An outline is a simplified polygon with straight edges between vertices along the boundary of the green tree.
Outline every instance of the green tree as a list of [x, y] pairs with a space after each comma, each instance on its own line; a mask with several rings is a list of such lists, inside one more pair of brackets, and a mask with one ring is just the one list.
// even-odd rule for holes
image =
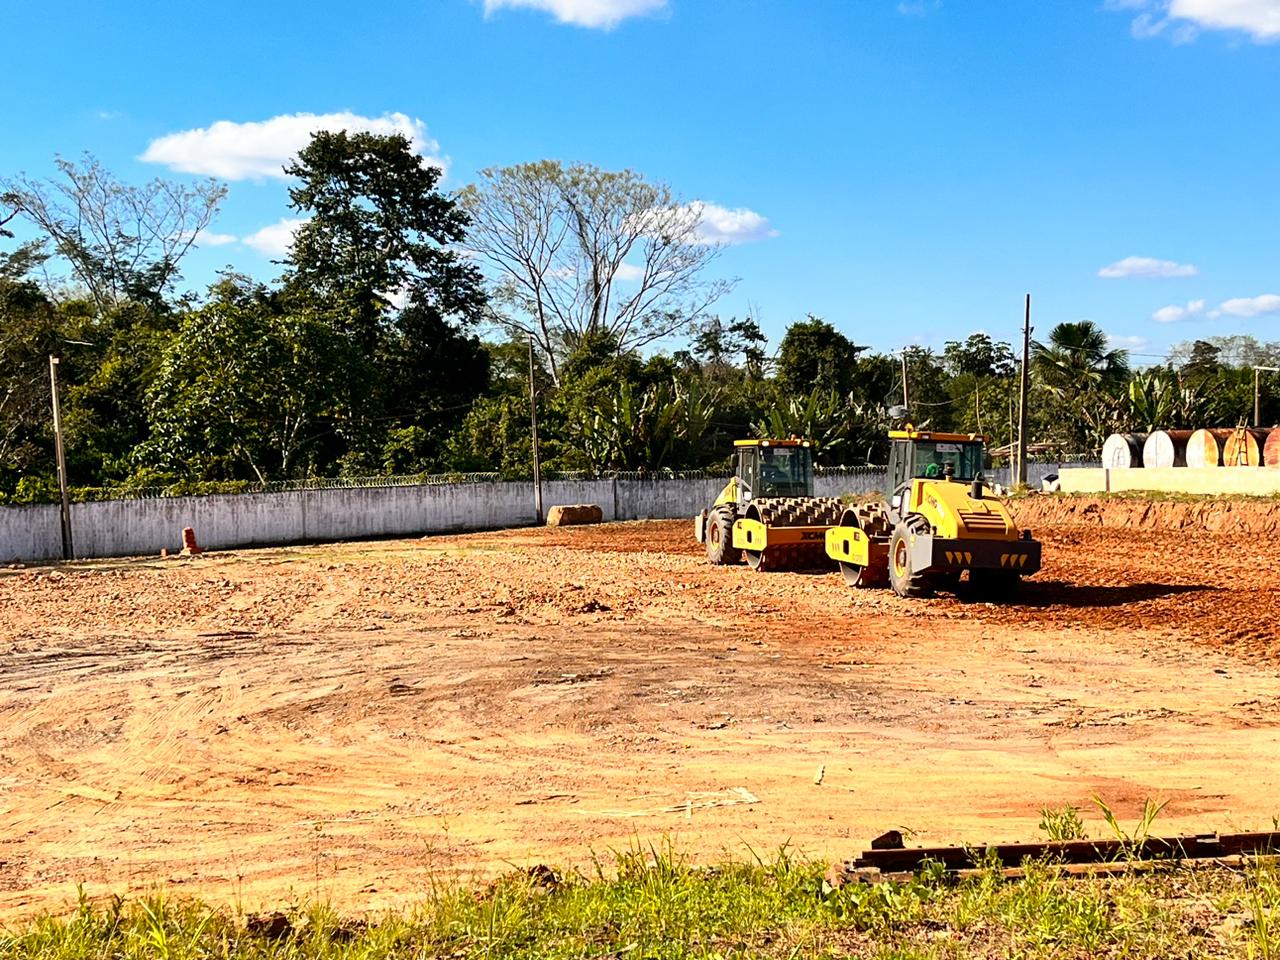
[[469, 219], [453, 199], [437, 190], [441, 171], [415, 153], [405, 136], [319, 131], [285, 172], [299, 181], [289, 192], [292, 209], [307, 218], [296, 232], [287, 259], [286, 287], [306, 305], [322, 308], [338, 330], [352, 335], [370, 357], [387, 332], [393, 297], [402, 297], [422, 312], [432, 312], [440, 323], [465, 327], [480, 319], [486, 302], [479, 271], [454, 248], [465, 239]]
[[639, 386], [624, 380], [616, 390], [598, 394], [593, 407], [581, 404], [571, 408], [570, 421], [581, 440], [581, 445], [592, 469], [655, 470], [680, 465], [680, 449], [694, 447], [706, 432], [715, 413], [717, 400], [716, 391], [707, 391], [697, 379], [684, 382], [666, 381]]
[[[531, 418], [528, 399], [511, 395], [480, 398], [474, 403], [447, 442], [446, 457], [448, 469], [459, 471], [499, 472], [505, 477], [516, 479], [528, 478], [532, 472]], [[553, 467], [557, 460], [553, 452], [555, 441], [549, 435], [544, 422], [544, 435], [540, 451], [544, 466]]]
[[951, 415], [952, 399], [947, 389], [948, 376], [938, 358], [931, 349], [916, 344], [903, 349], [901, 359], [905, 362], [910, 413], [916, 425], [928, 425], [936, 429], [951, 429]]
[[860, 356], [851, 374], [850, 393], [858, 402], [873, 406], [891, 406], [901, 402], [901, 364], [899, 358], [878, 353]]
[[1060, 323], [1051, 330], [1048, 343], [1033, 342], [1032, 366], [1037, 378], [1054, 393], [1067, 399], [1072, 399], [1093, 389], [1114, 390], [1125, 385], [1130, 371], [1127, 351], [1109, 348], [1109, 341], [1103, 330], [1091, 321]]
[[379, 401], [376, 405], [393, 425], [384, 447], [382, 467], [387, 473], [415, 473], [441, 468], [444, 446], [452, 432], [460, 425], [473, 401], [482, 393], [489, 376], [490, 355], [476, 337], [464, 333], [445, 321], [437, 310], [415, 298], [395, 318], [376, 360]]
[[942, 361], [947, 373], [953, 377], [969, 374], [980, 378], [1012, 376], [1016, 370], [1016, 359], [1008, 342], [993, 341], [987, 333], [974, 333], [963, 341], [948, 341], [945, 345]]
[[[1185, 360], [1180, 367], [1180, 374], [1189, 381], [1198, 384], [1203, 384], [1218, 378], [1226, 367], [1221, 360], [1221, 348], [1206, 340], [1196, 340], [1185, 351]], [[1178, 348], [1174, 348], [1170, 355], [1178, 353]]]
[[815, 461], [823, 465], [846, 464], [871, 459], [887, 449], [887, 414], [884, 407], [862, 403], [849, 395], [841, 396], [828, 388], [816, 387], [806, 394], [781, 395], [752, 426], [753, 435], [759, 438], [776, 438], [801, 437], [813, 441]]
[[[507, 477], [524, 479], [532, 475], [531, 421], [529, 403], [529, 345], [527, 340], [513, 338], [502, 342], [483, 344], [489, 373], [487, 390], [469, 408], [446, 444], [444, 454], [445, 468], [460, 471], [496, 471]], [[564, 469], [563, 449], [559, 437], [563, 429], [563, 416], [550, 393], [551, 379], [540, 354], [535, 354], [535, 376], [539, 391], [540, 453], [544, 466], [549, 470]]]
[[172, 477], [196, 479], [251, 479], [265, 481], [306, 475], [316, 466], [307, 456], [315, 443], [343, 413], [352, 370], [359, 368], [349, 340], [316, 315], [283, 310], [280, 299], [261, 287], [246, 288], [226, 280], [215, 287], [211, 303], [183, 317], [178, 334], [166, 350], [147, 398], [152, 429], [150, 438], [138, 449], [138, 464]]
[[811, 314], [805, 320], [793, 323], [788, 327], [780, 344], [777, 358], [776, 375], [779, 385], [786, 394], [809, 397], [815, 390], [832, 391], [840, 395], [848, 393], [852, 385], [858, 358], [866, 349], [853, 343], [829, 323]]
[[951, 378], [946, 385], [952, 399], [950, 410], [950, 427], [962, 433], [977, 433], [988, 437], [994, 449], [1012, 441], [1018, 398], [1018, 378], [1014, 376], [979, 376], [972, 373], [963, 373]]
[[3, 204], [6, 210], [0, 210], [0, 238], [11, 239], [14, 235], [7, 225], [15, 219], [21, 211], [16, 199], [8, 194], [0, 196], [0, 204]]
[[465, 239], [469, 219], [454, 200], [437, 189], [441, 170], [424, 162], [404, 136], [340, 132], [318, 132], [285, 171], [299, 180], [290, 190], [291, 207], [307, 218], [297, 231], [288, 257], [283, 291], [290, 315], [327, 321], [336, 333], [348, 338], [349, 389], [343, 399], [346, 408], [327, 454], [344, 474], [430, 470], [440, 465], [449, 434], [461, 422], [470, 403], [485, 389], [488, 356], [468, 330], [483, 317], [486, 301], [480, 272], [457, 248]]
[[22, 476], [52, 474], [53, 464], [48, 435], [50, 408], [48, 355], [56, 352], [61, 336], [61, 321], [57, 310], [36, 284], [28, 280], [0, 276], [0, 494], [11, 493]]
[[[29, 281], [31, 273], [49, 259], [42, 241], [33, 241], [21, 245], [10, 253], [0, 252], [0, 281]], [[11, 236], [8, 231], [0, 229], [0, 237]], [[0, 220], [0, 225], [5, 221]]]
[[1250, 335], [1219, 335], [1189, 342], [1182, 342], [1171, 348], [1169, 354], [1170, 362], [1177, 367], [1193, 367], [1211, 357], [1210, 362], [1215, 365], [1249, 368], [1256, 365], [1267, 366], [1280, 365], [1280, 341], [1263, 342]]
[[64, 414], [69, 472], [80, 484], [107, 485], [127, 479], [133, 471], [133, 449], [149, 435], [146, 393], [154, 379], [162, 356], [178, 330], [179, 315], [161, 301], [131, 300], [99, 314], [91, 301], [79, 300], [62, 303], [64, 337], [77, 343], [62, 348], [62, 370], [65, 377]]
[[1149, 432], [1158, 429], [1197, 428], [1205, 424], [1210, 404], [1208, 398], [1195, 387], [1184, 381], [1169, 369], [1157, 368], [1133, 373], [1126, 390], [1127, 405], [1125, 412], [1132, 428]]
[[756, 321], [751, 318], [724, 320], [718, 316], [712, 316], [696, 325], [687, 356], [689, 361], [696, 365], [707, 375], [718, 380], [735, 380], [745, 377], [757, 379], [763, 376], [765, 359], [764, 346], [767, 340]]

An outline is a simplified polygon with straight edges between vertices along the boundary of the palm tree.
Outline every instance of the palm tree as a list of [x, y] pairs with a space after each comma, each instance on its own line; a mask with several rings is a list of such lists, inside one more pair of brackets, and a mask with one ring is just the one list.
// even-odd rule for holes
[[1051, 330], [1048, 344], [1033, 342], [1033, 369], [1039, 379], [1055, 394], [1073, 398], [1097, 388], [1108, 389], [1121, 387], [1130, 375], [1128, 352], [1124, 350], [1110, 350], [1107, 336], [1094, 322], [1086, 321], [1060, 323]]

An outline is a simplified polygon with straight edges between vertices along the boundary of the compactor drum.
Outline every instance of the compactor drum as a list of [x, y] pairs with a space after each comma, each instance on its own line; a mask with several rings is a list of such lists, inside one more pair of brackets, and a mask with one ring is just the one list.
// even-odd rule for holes
[[739, 563], [743, 558], [752, 569], [763, 571], [830, 567], [824, 540], [826, 530], [840, 521], [843, 505], [836, 499], [815, 497], [811, 445], [807, 440], [780, 440], [736, 441], [734, 476], [722, 491], [712, 506], [695, 517], [695, 538], [705, 544], [708, 561], [718, 565]]
[[[826, 533], [827, 554], [835, 559], [847, 584], [857, 587], [883, 586], [888, 584], [887, 546], [893, 528], [882, 503], [866, 503], [844, 508], [838, 525]], [[855, 560], [854, 543], [865, 544], [865, 557], [860, 549]]]
[[1028, 531], [1018, 531], [1005, 504], [987, 494], [982, 471], [985, 458], [984, 441], [980, 436], [918, 431], [909, 426], [904, 430], [890, 432], [888, 475], [889, 501], [847, 508], [838, 524], [825, 532], [826, 553], [838, 563], [849, 585], [861, 587], [889, 584], [901, 597], [927, 596], [939, 589], [954, 589], [967, 570], [970, 586], [998, 600], [1013, 593], [1023, 576], [1040, 570], [1041, 546]]

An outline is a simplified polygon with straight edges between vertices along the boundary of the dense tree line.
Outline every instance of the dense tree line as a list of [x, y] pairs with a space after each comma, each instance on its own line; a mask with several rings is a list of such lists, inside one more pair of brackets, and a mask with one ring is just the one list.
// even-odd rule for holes
[[[54, 488], [47, 357], [59, 354], [70, 477], [75, 485], [111, 488], [479, 471], [526, 477], [531, 469], [529, 368], [531, 341], [545, 465], [549, 471], [660, 470], [722, 467], [736, 437], [797, 434], [814, 439], [822, 464], [882, 462], [891, 407], [907, 398], [916, 423], [989, 435], [997, 447], [1013, 439], [1019, 368], [1010, 345], [979, 332], [935, 350], [913, 346], [893, 355], [870, 351], [818, 316], [799, 318], [771, 345], [754, 319], [719, 316], [714, 304], [733, 284], [707, 274], [719, 248], [698, 234], [698, 210], [634, 173], [547, 162], [486, 171], [455, 197], [439, 190], [439, 169], [424, 164], [402, 136], [318, 133], [289, 168], [291, 209], [304, 222], [271, 285], [226, 271], [204, 292], [179, 291], [181, 260], [216, 213], [226, 190], [218, 183], [123, 185], [93, 160], [60, 163], [55, 180], [0, 179], [0, 499], [16, 502], [47, 499]], [[1065, 454], [1093, 453], [1112, 430], [1245, 423], [1253, 412], [1253, 364], [1280, 365], [1280, 344], [1229, 336], [1179, 345], [1164, 364], [1136, 369], [1092, 322], [1061, 324], [1032, 352], [1031, 437]], [[1280, 419], [1280, 391], [1269, 377], [1263, 393], [1263, 422]], [[19, 245], [10, 229], [20, 216], [43, 238]]]

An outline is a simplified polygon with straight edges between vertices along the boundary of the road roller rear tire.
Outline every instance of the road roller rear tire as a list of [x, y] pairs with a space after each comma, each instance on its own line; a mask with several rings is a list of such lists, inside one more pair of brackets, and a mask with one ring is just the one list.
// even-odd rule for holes
[[711, 511], [707, 519], [705, 548], [708, 561], [714, 565], [736, 565], [742, 561], [742, 551], [732, 546], [733, 526], [736, 518], [735, 513], [723, 507], [717, 507]]
[[910, 546], [911, 530], [907, 522], [901, 522], [895, 526], [890, 542], [889, 559], [889, 581], [895, 593], [904, 598], [924, 598], [932, 595], [934, 586], [926, 573], [911, 573]]

